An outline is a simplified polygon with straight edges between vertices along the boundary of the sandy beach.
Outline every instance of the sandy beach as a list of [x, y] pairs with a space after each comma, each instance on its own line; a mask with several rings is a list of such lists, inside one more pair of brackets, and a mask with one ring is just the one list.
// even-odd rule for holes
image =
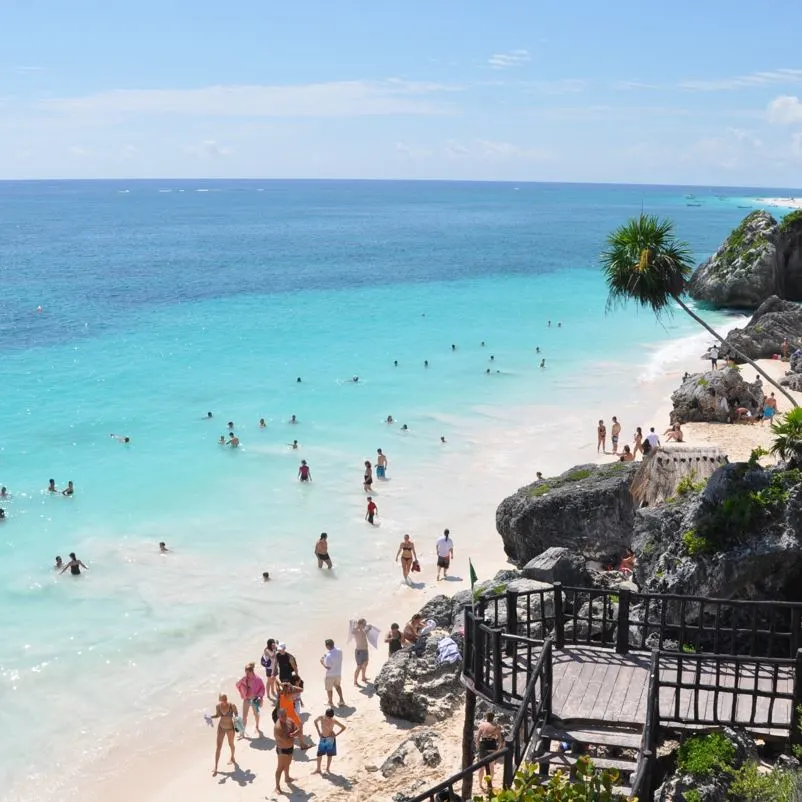
[[[494, 522], [495, 508], [503, 497], [534, 478], [535, 469], [551, 476], [579, 463], [612, 461], [615, 457], [595, 454], [595, 423], [598, 415], [580, 410], [567, 412], [540, 408], [536, 417], [525, 409], [505, 410], [503, 419], [490, 419], [476, 442], [476, 456], [468, 470], [455, 461], [437, 476], [416, 477], [421, 483], [421, 508], [414, 512], [419, 521], [447, 512], [456, 542], [455, 574], [449, 583], [434, 582], [431, 552], [436, 533], [424, 544], [419, 537], [417, 545], [424, 567], [419, 587], [395, 586], [381, 599], [366, 599], [362, 614], [384, 631], [392, 619], [402, 624], [428, 599], [440, 593], [452, 594], [467, 587], [467, 556], [471, 557], [482, 580], [508, 565]], [[319, 660], [324, 637], [335, 637], [345, 653], [343, 686], [348, 706], [338, 716], [349, 728], [340, 738], [332, 776], [313, 775], [316, 751], [296, 752], [293, 775], [297, 779], [291, 799], [382, 800], [424, 778], [429, 785], [459, 769], [462, 716], [432, 725], [444, 761], [434, 770], [420, 765], [403, 768], [386, 780], [377, 769], [414, 725], [386, 720], [371, 686], [357, 690], [352, 683], [352, 644], [345, 645], [345, 615], [332, 615], [333, 621], [310, 621], [308, 629], [288, 645], [297, 658], [306, 683], [305, 704], [311, 719], [305, 731], [314, 731], [310, 723], [326, 706]], [[279, 798], [274, 791], [275, 752], [271, 750], [272, 738], [237, 742], [238, 771], [229, 772], [223, 755], [219, 777], [211, 777], [215, 733], [202, 723], [202, 713], [213, 709], [214, 698], [192, 699], [176, 710], [171, 704], [165, 706], [164, 729], [158, 727], [146, 749], [112, 751], [105, 762], [110, 773], [82, 791], [82, 799], [163, 802], [178, 798], [244, 801]], [[608, 420], [613, 413], [623, 422], [622, 444], [630, 441], [634, 425], [653, 426], [661, 432], [667, 427], [671, 393], [685, 371], [698, 372], [701, 368], [697, 338], [690, 339], [684, 356], [676, 360], [660, 378], [639, 380], [628, 399], [599, 413]], [[693, 423], [683, 426], [687, 445], [719, 445], [733, 461], [747, 458], [755, 446], [769, 447], [771, 436], [770, 426]], [[246, 660], [258, 660], [261, 641], [241, 642], [237, 637], [237, 659], [231, 658], [230, 683], [220, 686], [235, 697], [233, 686]], [[384, 649], [372, 650], [368, 677], [374, 677], [387, 657]], [[766, 359], [760, 363], [771, 375], [782, 376], [786, 363]], [[460, 487], [455, 494], [450, 477], [460, 475]], [[789, 405], [780, 395], [777, 402], [781, 413]], [[558, 440], [552, 420], [559, 420]], [[269, 737], [271, 727], [262, 725]]]
[[756, 198], [754, 202], [770, 207], [792, 209], [802, 209], [802, 199], [791, 197], [786, 198]]

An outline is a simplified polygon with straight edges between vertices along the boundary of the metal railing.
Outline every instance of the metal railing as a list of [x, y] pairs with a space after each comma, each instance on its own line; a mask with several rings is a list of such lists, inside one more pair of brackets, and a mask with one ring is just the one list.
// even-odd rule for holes
[[485, 757], [436, 785], [411, 798], [408, 802], [452, 802], [462, 799], [461, 793], [462, 785], [466, 778], [481, 772], [483, 777], [486, 773], [486, 768], [499, 761], [506, 761], [509, 753], [509, 748], [506, 744], [503, 748]]
[[658, 690], [659, 672], [659, 651], [654, 650], [651, 657], [647, 690], [648, 694], [646, 716], [641, 741], [638, 760], [638, 765], [631, 781], [632, 796], [640, 800], [648, 800], [652, 799], [652, 793], [659, 729], [659, 694]]

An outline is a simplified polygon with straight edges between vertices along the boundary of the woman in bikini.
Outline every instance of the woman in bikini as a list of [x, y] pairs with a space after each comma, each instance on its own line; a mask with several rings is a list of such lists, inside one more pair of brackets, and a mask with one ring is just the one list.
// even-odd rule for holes
[[407, 584], [409, 581], [409, 574], [412, 567], [413, 561], [417, 559], [414, 542], [411, 541], [409, 534], [405, 534], [403, 540], [400, 544], [396, 557], [396, 563], [401, 557], [401, 563], [403, 578]]
[[424, 622], [420, 613], [415, 613], [405, 627], [402, 637], [405, 645], [411, 645], [417, 642], [421, 631], [424, 627]]
[[216, 718], [220, 719], [218, 724], [216, 744], [215, 762], [212, 776], [216, 776], [218, 772], [218, 765], [224, 739], [227, 737], [231, 754], [230, 764], [236, 765], [235, 758], [235, 743], [234, 739], [235, 729], [234, 720], [237, 715], [237, 707], [229, 702], [226, 694], [219, 695], [219, 702], [216, 706], [215, 714], [211, 718]]
[[266, 676], [266, 689], [267, 697], [271, 699], [276, 698], [276, 687], [275, 689], [276, 678], [275, 673], [277, 669], [276, 662], [276, 656], [277, 652], [275, 639], [272, 638], [267, 640], [263, 655], [261, 659], [261, 663], [265, 670]]
[[372, 466], [371, 462], [366, 460], [364, 463], [364, 467], [363, 488], [365, 492], [370, 492], [373, 480]]
[[597, 430], [597, 454], [600, 450], [602, 453], [606, 453], [606, 428], [604, 424], [603, 420], [599, 420]]
[[633, 456], [637, 455], [639, 451], [643, 454], [643, 448], [642, 444], [643, 438], [642, 431], [641, 427], [637, 427], [634, 436], [634, 445], [632, 450]]

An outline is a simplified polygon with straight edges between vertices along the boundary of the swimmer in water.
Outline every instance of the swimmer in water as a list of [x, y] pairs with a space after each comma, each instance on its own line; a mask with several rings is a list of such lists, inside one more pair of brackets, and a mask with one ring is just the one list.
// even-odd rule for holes
[[298, 472], [299, 481], [304, 482], [311, 482], [312, 479], [310, 470], [306, 460], [302, 460]]
[[446, 442], [446, 440], [444, 436], [441, 436], [440, 439], [441, 444], [445, 444]]
[[454, 351], [456, 351], [456, 345], [454, 344], [451, 345], [451, 350]]
[[298, 422], [295, 414], [293, 414], [290, 419], [289, 422], [291, 424], [297, 424]]
[[62, 567], [61, 574], [65, 573], [69, 569], [72, 575], [76, 576], [81, 574], [80, 569], [88, 570], [87, 566], [80, 560], [76, 557], [75, 553], [69, 553], [70, 560]]
[[168, 553], [168, 548], [166, 547], [166, 543], [162, 541], [162, 542], [159, 543], [159, 552], [163, 554]]
[[394, 422], [394, 420], [392, 415], [388, 415], [386, 422], [388, 424], [393, 424]]
[[488, 374], [488, 376], [491, 372], [490, 368], [486, 369], [486, 374]]
[[405, 424], [403, 424], [401, 428], [402, 431], [408, 431], [408, 426]]
[[297, 383], [302, 383], [302, 381], [301, 377], [297, 377], [296, 382]]
[[56, 556], [55, 561], [54, 569], [56, 570], [60, 570], [64, 567], [62, 558], [60, 556]]
[[229, 431], [233, 432], [234, 427], [234, 423], [233, 421], [229, 421], [227, 424]]
[[263, 572], [262, 575], [263, 582], [267, 582], [271, 579], [270, 578], [269, 572]]
[[130, 443], [130, 437], [126, 436], [120, 436], [113, 434], [109, 436], [117, 440], [118, 442], [126, 444]]
[[396, 360], [394, 360], [394, 367], [398, 367], [398, 361]]
[[352, 377], [352, 382], [354, 383], [358, 383], [359, 379], [359, 377], [355, 375], [355, 376]]
[[547, 323], [547, 327], [551, 327], [551, 320], [548, 320]]
[[547, 360], [543, 359], [542, 360], [539, 367], [541, 368], [545, 368], [546, 366], [546, 361]]
[[227, 444], [233, 448], [237, 448], [239, 446], [240, 442], [239, 438], [232, 432], [229, 440]]
[[296, 450], [298, 449], [299, 445], [297, 440], [294, 440], [292, 443], [288, 444], [291, 449]]
[[206, 419], [211, 419], [213, 416], [212, 412], [210, 411], [208, 411], [206, 415]]
[[10, 498], [10, 496], [7, 491], [7, 487], [3, 486], [1, 487], [0, 488], [0, 498], [5, 499]]
[[536, 347], [536, 353], [539, 354], [540, 352], [540, 348], [538, 347]]
[[264, 418], [260, 418], [259, 425], [260, 428], [266, 428], [266, 423]]
[[490, 359], [490, 361], [494, 361], [495, 358], [494, 355], [491, 354]]
[[429, 366], [428, 360], [425, 360], [424, 363], [424, 367], [428, 368]]
[[224, 446], [226, 443], [225, 436], [223, 435], [221, 435], [218, 442], [219, 444]]
[[74, 490], [73, 481], [69, 480], [66, 488], [62, 491], [62, 495], [66, 496], [70, 496], [74, 495]]
[[53, 493], [58, 493], [59, 491], [57, 487], [55, 485], [55, 480], [51, 478], [49, 481], [48, 488], [47, 487], [48, 492]]
[[481, 347], [485, 347], [485, 341], [482, 341], [481, 343]]
[[0, 508], [0, 520], [5, 520], [6, 516], [5, 511], [3, 508]]

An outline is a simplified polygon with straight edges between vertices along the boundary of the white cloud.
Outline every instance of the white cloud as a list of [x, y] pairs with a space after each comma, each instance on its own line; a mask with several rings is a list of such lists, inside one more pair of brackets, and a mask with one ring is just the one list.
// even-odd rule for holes
[[802, 132], [793, 135], [791, 142], [791, 152], [794, 158], [802, 160]]
[[791, 84], [802, 83], [802, 69], [779, 69], [771, 71], [761, 71], [746, 75], [731, 78], [708, 80], [688, 80], [680, 83], [680, 88], [695, 91], [731, 91], [777, 84]]
[[193, 89], [166, 89], [111, 90], [90, 95], [41, 100], [39, 105], [43, 110], [71, 114], [178, 114], [211, 117], [276, 118], [299, 117], [346, 117], [380, 115], [431, 115], [448, 113], [452, 110], [441, 102], [434, 102], [430, 96], [460, 91], [463, 87], [424, 82], [413, 82], [395, 79], [380, 81], [347, 81], [300, 85], [254, 85], [212, 86]]
[[45, 68], [41, 66], [14, 66], [13, 71], [19, 74], [34, 74], [44, 72]]
[[488, 60], [488, 64], [494, 69], [504, 69], [522, 66], [530, 61], [531, 58], [529, 52], [525, 49], [516, 49], [505, 52], [495, 53]]
[[86, 149], [82, 147], [78, 146], [70, 146], [67, 151], [73, 156], [80, 157], [84, 157], [88, 155], [88, 153]]
[[395, 148], [397, 152], [404, 154], [412, 158], [423, 158], [431, 156], [432, 152], [430, 149], [407, 145], [405, 142], [400, 141], [396, 143]]
[[121, 155], [123, 159], [130, 159], [134, 158], [138, 155], [139, 151], [135, 146], [129, 144], [123, 146], [121, 150]]
[[465, 156], [469, 153], [469, 149], [464, 145], [454, 140], [450, 140], [445, 143], [445, 151], [448, 158], [453, 159], [461, 158]]
[[771, 124], [776, 125], [789, 124], [802, 121], [802, 102], [795, 96], [784, 95], [776, 98], [769, 103], [768, 108], [768, 119]]
[[197, 145], [188, 148], [188, 152], [204, 160], [214, 160], [223, 158], [231, 154], [231, 149], [225, 146], [220, 145], [214, 140], [205, 140]]
[[496, 141], [480, 139], [475, 142], [480, 148], [485, 158], [515, 158], [538, 159], [547, 158], [548, 154], [542, 149], [522, 147], [512, 143], [504, 141]]
[[613, 82], [612, 88], [616, 91], [630, 91], [656, 89], [655, 85], [635, 80], [625, 80], [621, 81]]

